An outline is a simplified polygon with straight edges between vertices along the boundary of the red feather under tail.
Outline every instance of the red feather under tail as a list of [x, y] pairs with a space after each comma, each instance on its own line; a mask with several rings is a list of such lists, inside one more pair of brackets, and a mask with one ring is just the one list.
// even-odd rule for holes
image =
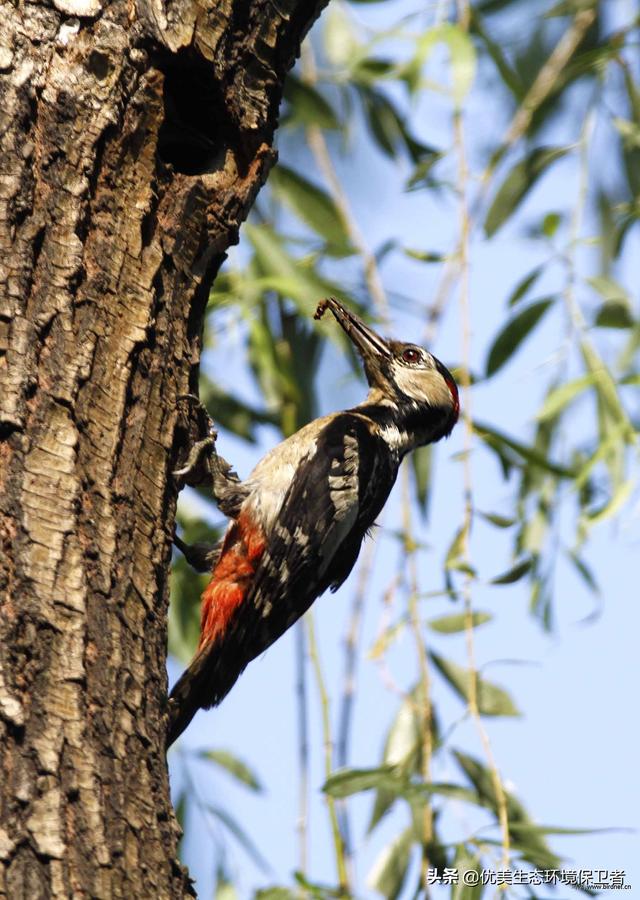
[[261, 529], [252, 522], [247, 514], [243, 512], [227, 532], [219, 560], [213, 571], [212, 577], [202, 596], [201, 631], [199, 649], [224, 634], [231, 616], [244, 599], [248, 585], [253, 577], [265, 547], [265, 540]]
[[265, 540], [262, 530], [252, 522], [247, 514], [243, 512], [231, 526], [226, 534], [220, 556], [213, 570], [212, 578], [202, 594], [201, 631], [199, 645], [193, 660], [173, 688], [169, 700], [169, 719], [167, 739], [167, 748], [175, 741], [188, 725], [199, 708], [208, 708], [221, 702], [233, 685], [244, 667], [243, 661], [234, 654], [233, 661], [227, 652], [226, 633], [232, 616], [243, 601], [265, 548]]

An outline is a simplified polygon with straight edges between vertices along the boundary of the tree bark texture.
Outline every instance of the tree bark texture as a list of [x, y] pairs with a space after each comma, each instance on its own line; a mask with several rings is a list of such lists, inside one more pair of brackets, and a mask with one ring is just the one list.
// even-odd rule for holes
[[164, 744], [167, 583], [176, 492], [170, 473], [188, 438], [177, 395], [196, 390], [204, 310], [211, 281], [273, 162], [272, 141], [284, 77], [324, 0], [53, 0], [49, 2], [0, 1], [0, 897], [155, 898], [192, 896], [189, 878], [175, 858], [179, 830], [171, 810]]

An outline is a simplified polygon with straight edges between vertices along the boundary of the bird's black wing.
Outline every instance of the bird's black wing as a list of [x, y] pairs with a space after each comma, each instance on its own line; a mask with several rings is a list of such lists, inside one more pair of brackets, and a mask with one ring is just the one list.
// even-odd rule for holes
[[395, 480], [397, 470], [383, 442], [372, 429], [371, 423], [356, 413], [342, 413], [333, 418], [318, 435], [315, 449], [302, 464], [286, 496], [245, 603], [253, 606], [254, 613], [251, 618], [252, 633], [248, 635], [252, 658], [272, 643], [307, 610], [315, 598], [330, 586], [337, 589], [348, 576], [357, 558], [363, 537], [384, 505]]

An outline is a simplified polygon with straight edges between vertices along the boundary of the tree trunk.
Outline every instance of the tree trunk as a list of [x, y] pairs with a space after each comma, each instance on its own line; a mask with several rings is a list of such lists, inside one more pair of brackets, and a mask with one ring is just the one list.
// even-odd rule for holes
[[170, 473], [188, 436], [177, 395], [196, 390], [204, 310], [211, 282], [274, 159], [272, 141], [284, 77], [323, 1], [211, 0], [57, 0], [38, 3], [0, 2], [0, 871], [0, 897], [172, 898], [193, 895], [188, 877], [175, 858], [179, 830], [171, 810], [164, 744], [167, 585], [176, 494]]

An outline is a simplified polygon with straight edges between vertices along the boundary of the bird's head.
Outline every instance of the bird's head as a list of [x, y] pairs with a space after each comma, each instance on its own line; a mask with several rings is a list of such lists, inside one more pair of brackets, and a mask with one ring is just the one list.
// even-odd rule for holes
[[425, 408], [445, 414], [442, 434], [449, 434], [458, 419], [459, 411], [459, 397], [457, 385], [449, 370], [433, 355], [418, 345], [383, 338], [370, 328], [363, 321], [334, 298], [327, 298], [319, 304], [315, 317], [319, 319], [328, 308], [351, 340], [362, 358], [366, 375], [370, 388], [369, 401], [400, 407]]

